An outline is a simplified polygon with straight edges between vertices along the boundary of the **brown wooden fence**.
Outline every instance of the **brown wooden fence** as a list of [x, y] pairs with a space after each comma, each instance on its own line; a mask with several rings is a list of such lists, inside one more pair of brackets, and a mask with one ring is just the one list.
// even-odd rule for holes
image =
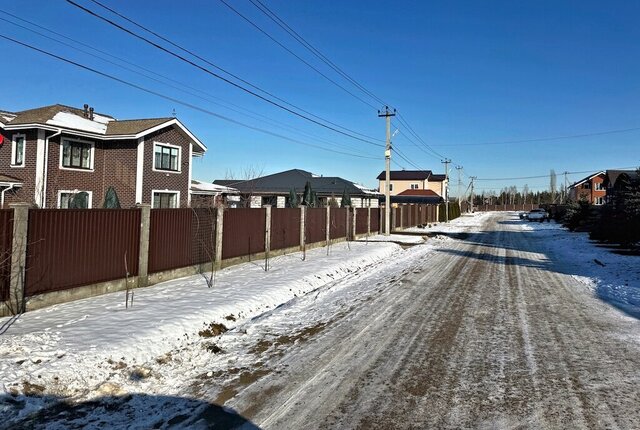
[[[367, 222], [369, 214], [368, 213], [368, 209], [356, 209], [356, 229], [355, 234], [367, 234]], [[372, 219], [374, 217], [374, 213], [372, 211], [371, 215]], [[371, 223], [373, 225], [373, 219]]]
[[265, 251], [265, 241], [266, 209], [263, 208], [259, 209], [239, 208], [226, 211], [223, 218], [223, 235], [222, 258], [225, 259], [249, 255]]
[[11, 266], [11, 255], [13, 231], [13, 209], [2, 209], [0, 212], [0, 301], [6, 301], [9, 297], [9, 293]]
[[308, 208], [306, 211], [305, 233], [306, 237], [306, 243], [314, 243], [324, 241], [326, 240], [326, 208]]
[[140, 221], [140, 211], [136, 209], [110, 209], [74, 210], [39, 209], [30, 211], [27, 239], [27, 248], [25, 282], [25, 297], [46, 292], [57, 291], [90, 284], [125, 278], [127, 271], [133, 276], [138, 274], [138, 260]]
[[379, 232], [380, 228], [381, 214], [381, 210], [378, 208], [372, 208], [371, 211], [371, 232]]
[[347, 229], [346, 230], [347, 222], [347, 208], [338, 208], [336, 209], [331, 209], [330, 214], [330, 239], [335, 239], [342, 238], [346, 237]]
[[271, 230], [270, 249], [275, 250], [293, 247], [300, 245], [300, 225], [301, 209], [293, 208], [273, 208], [271, 212]]

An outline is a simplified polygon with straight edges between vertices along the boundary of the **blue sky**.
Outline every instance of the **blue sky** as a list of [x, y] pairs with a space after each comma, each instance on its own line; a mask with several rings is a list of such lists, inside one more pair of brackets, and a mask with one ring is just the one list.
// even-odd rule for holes
[[[545, 175], [550, 171], [584, 171], [640, 165], [640, 130], [560, 140], [492, 145], [476, 144], [581, 134], [640, 127], [640, 2], [555, 1], [515, 2], [511, 1], [385, 2], [376, 0], [339, 2], [263, 0], [272, 10], [348, 74], [381, 99], [394, 106], [432, 149], [464, 167], [464, 174], [482, 179]], [[345, 156], [302, 145], [233, 124], [167, 100], [149, 95], [0, 40], [5, 59], [0, 74], [4, 89], [1, 109], [18, 110], [54, 103], [82, 106], [85, 102], [118, 118], [171, 116], [172, 110], [210, 148], [206, 156], [194, 162], [194, 177], [207, 181], [251, 170], [266, 174], [297, 167], [327, 176], [341, 176], [373, 187], [384, 165], [383, 148], [357, 141], [297, 118], [236, 89], [84, 13], [63, 0], [42, 1], [24, 0], [0, 5], [1, 10], [29, 20], [198, 90], [206, 100], [164, 85], [1, 21], [0, 32], [143, 86], [253, 126], [308, 143], [378, 159]], [[383, 141], [385, 134], [384, 121], [376, 116], [379, 105], [326, 67], [268, 19], [247, 0], [228, 0], [234, 7], [332, 79], [375, 106], [368, 106], [329, 82], [264, 36], [219, 1], [102, 1], [109, 6], [253, 84], [320, 117]], [[443, 172], [442, 158], [406, 139], [412, 135], [396, 121], [399, 130], [393, 144], [418, 167]], [[511, 184], [536, 190], [548, 187], [549, 178], [477, 182], [477, 189], [498, 189]], [[228, 110], [228, 102], [252, 112], [250, 117]], [[113, 17], [88, 0], [74, 0], [85, 6]], [[400, 166], [415, 169], [409, 162], [394, 156]], [[456, 172], [453, 168], [452, 192], [457, 186]], [[212, 104], [210, 95], [222, 100], [222, 104]], [[0, 12], [0, 19], [16, 20]], [[586, 175], [574, 174], [569, 181]]]

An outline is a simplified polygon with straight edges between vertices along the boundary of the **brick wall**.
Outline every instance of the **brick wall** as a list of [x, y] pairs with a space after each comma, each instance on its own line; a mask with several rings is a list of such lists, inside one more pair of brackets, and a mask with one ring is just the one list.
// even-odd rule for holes
[[[190, 142], [179, 132], [173, 128], [169, 127], [158, 131], [145, 137], [144, 152], [143, 197], [143, 203], [151, 204], [151, 198], [152, 190], [167, 190], [180, 192], [180, 207], [188, 207], [188, 195], [190, 186], [189, 181], [189, 152]], [[164, 143], [181, 147], [179, 164], [180, 166], [180, 173], [157, 171], [153, 171], [154, 155], [154, 142], [159, 143]]]
[[[36, 154], [37, 149], [37, 130], [12, 131], [0, 130], [0, 132], [4, 138], [4, 142], [0, 147], [0, 173], [19, 179], [23, 182], [23, 187], [13, 191], [5, 193], [5, 207], [12, 203], [22, 202], [31, 203], [35, 201]], [[21, 168], [10, 167], [11, 163], [12, 139], [14, 134], [25, 134], [25, 153], [24, 158], [25, 162], [25, 166]]]
[[47, 208], [54, 208], [58, 206], [58, 192], [62, 190], [92, 191], [92, 208], [102, 208], [106, 191], [110, 185], [114, 187], [123, 208], [133, 207], [135, 203], [137, 144], [136, 140], [110, 141], [99, 141], [83, 138], [81, 140], [94, 143], [94, 170], [89, 170], [60, 168], [61, 160], [61, 139], [72, 138], [72, 136], [64, 136], [51, 138], [49, 145], [47, 196]]

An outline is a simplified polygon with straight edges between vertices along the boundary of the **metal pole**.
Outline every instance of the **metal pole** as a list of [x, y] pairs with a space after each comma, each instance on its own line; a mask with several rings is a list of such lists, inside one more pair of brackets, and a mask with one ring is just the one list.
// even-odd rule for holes
[[448, 183], [448, 164], [452, 162], [451, 161], [450, 159], [446, 159], [442, 161], [441, 162], [446, 165], [445, 166], [445, 222], [447, 222], [448, 224], [449, 218], [449, 204]]
[[385, 113], [378, 112], [378, 117], [385, 117], [386, 121], [386, 135], [385, 158], [385, 229], [384, 236], [390, 236], [390, 207], [391, 206], [390, 199], [390, 171], [391, 149], [391, 127], [390, 118], [395, 115], [395, 109], [390, 113], [388, 106], [385, 106]]

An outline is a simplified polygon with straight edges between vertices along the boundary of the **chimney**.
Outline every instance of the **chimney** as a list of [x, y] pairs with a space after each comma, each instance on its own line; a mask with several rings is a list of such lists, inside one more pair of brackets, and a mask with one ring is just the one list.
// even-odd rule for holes
[[84, 111], [83, 116], [86, 118], [88, 118], [89, 114], [88, 112], [89, 106], [88, 104], [84, 104]]
[[94, 119], [94, 109], [95, 108], [91, 107], [89, 109], [89, 119], [92, 120]]

